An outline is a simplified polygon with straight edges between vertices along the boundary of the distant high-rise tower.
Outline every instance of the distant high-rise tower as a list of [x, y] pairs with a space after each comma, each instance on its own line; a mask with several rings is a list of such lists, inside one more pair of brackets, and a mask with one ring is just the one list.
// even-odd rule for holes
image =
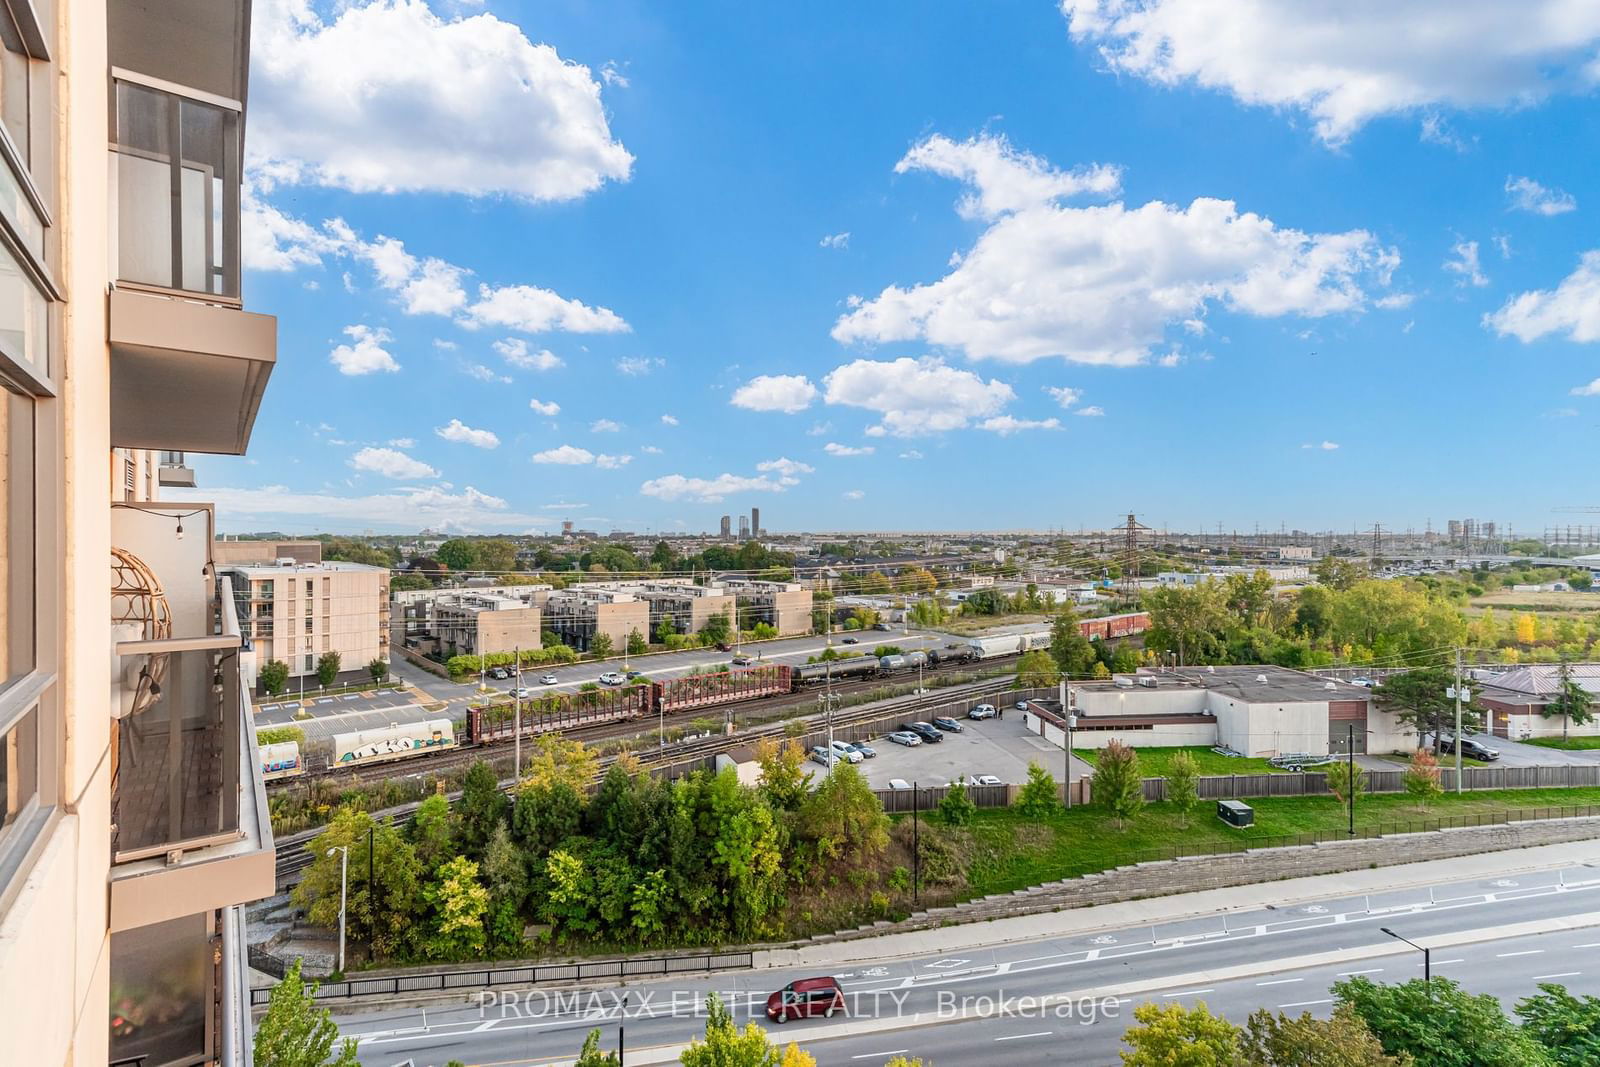
[[731, 538], [731, 516], [727, 515], [722, 515], [720, 522], [720, 537], [724, 540]]
[[562, 520], [562, 535], [565, 537], [571, 537], [573, 533], [574, 524], [573, 520]]
[[740, 540], [744, 540], [748, 539], [750, 535], [750, 531], [749, 527], [750, 521], [748, 516], [741, 515], [738, 520], [739, 524], [739, 536]]
[[750, 522], [752, 536], [761, 537], [760, 513], [759, 508], [753, 507], [751, 510]]

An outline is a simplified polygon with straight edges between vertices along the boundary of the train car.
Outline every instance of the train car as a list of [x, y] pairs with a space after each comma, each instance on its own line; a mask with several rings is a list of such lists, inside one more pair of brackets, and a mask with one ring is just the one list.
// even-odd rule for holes
[[258, 753], [263, 780], [270, 781], [298, 776], [304, 773], [304, 767], [297, 742], [289, 741], [259, 746]]
[[807, 664], [794, 668], [791, 676], [793, 688], [823, 684], [830, 679], [837, 680], [862, 677], [876, 673], [879, 668], [879, 659], [871, 655], [861, 655], [826, 662]]
[[[650, 686], [636, 685], [625, 688], [583, 692], [576, 694], [555, 694], [522, 703], [522, 736], [532, 736], [561, 730], [576, 729], [639, 717], [648, 709], [653, 708]], [[513, 740], [515, 736], [513, 705], [504, 703], [491, 706], [475, 706], [468, 709], [467, 734], [470, 744], [481, 745]]]
[[928, 662], [934, 666], [950, 663], [969, 662], [978, 657], [970, 644], [953, 644], [930, 650], [926, 653]]
[[447, 719], [435, 719], [413, 724], [392, 724], [387, 727], [335, 735], [332, 739], [334, 748], [333, 762], [335, 766], [354, 765], [406, 758], [455, 747], [456, 743], [451, 721]]
[[880, 673], [895, 673], [903, 671], [915, 670], [928, 664], [929, 660], [928, 654], [919, 650], [902, 654], [893, 654], [879, 657], [879, 667]]
[[792, 691], [792, 669], [786, 665], [761, 665], [742, 669], [738, 668], [706, 674], [692, 674], [652, 683], [650, 711], [657, 714], [673, 714], [677, 712], [767, 697]]

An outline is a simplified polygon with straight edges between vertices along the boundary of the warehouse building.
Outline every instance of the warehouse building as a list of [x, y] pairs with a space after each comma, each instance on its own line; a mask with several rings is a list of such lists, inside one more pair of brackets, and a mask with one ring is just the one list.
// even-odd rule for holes
[[[1562, 684], [1561, 669], [1557, 664], [1534, 664], [1520, 667], [1480, 682], [1478, 701], [1487, 711], [1485, 729], [1496, 736], [1514, 740], [1541, 737], [1562, 736], [1564, 730], [1571, 736], [1600, 736], [1600, 720], [1581, 725], [1566, 721], [1558, 714], [1547, 717], [1545, 712], [1552, 699], [1559, 693]], [[1600, 664], [1572, 664], [1568, 666], [1568, 676], [1600, 703]]]

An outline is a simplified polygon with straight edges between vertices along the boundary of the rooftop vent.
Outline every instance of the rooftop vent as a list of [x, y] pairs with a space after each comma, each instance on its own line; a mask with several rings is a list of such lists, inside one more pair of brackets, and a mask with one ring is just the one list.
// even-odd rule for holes
[[1259, 683], [1265, 684], [1268, 680], [1267, 676], [1264, 673], [1256, 675], [1255, 681]]
[[1323, 687], [1326, 690], [1334, 690], [1337, 688], [1335, 683], [1331, 680], [1326, 682]]
[[1114, 679], [1114, 685], [1118, 688], [1132, 688], [1134, 685], [1133, 679], [1126, 676], [1119, 676]]
[[1157, 677], [1150, 675], [1143, 675], [1138, 678], [1138, 685], [1148, 688], [1156, 688], [1158, 684]]

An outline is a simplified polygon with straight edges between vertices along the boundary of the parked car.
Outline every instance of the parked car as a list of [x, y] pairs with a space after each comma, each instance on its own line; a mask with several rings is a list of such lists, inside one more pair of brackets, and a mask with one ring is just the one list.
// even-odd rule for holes
[[998, 776], [987, 774], [981, 775], [970, 775], [966, 777], [965, 784], [972, 786], [998, 786], [1004, 784]]
[[904, 790], [908, 790], [912, 788], [911, 784], [905, 780], [900, 778], [891, 778], [888, 783], [888, 788], [895, 791]]
[[1372, 679], [1363, 677], [1350, 679], [1350, 684], [1366, 688], [1373, 688], [1375, 684]]
[[716, 650], [722, 652], [726, 652], [731, 650], [731, 646], [725, 642], [717, 642], [715, 646]]
[[643, 677], [643, 672], [636, 670], [628, 670], [625, 675], [625, 679], [628, 681], [632, 681]]
[[843, 638], [841, 644], [852, 645], [859, 643], [857, 638], [848, 636]]
[[831, 767], [838, 757], [833, 754], [825, 746], [816, 746], [811, 751], [810, 755], [812, 760], [821, 764], [826, 767]]
[[547, 672], [540, 676], [539, 680], [541, 684], [548, 685], [558, 684], [559, 680], [555, 674]]
[[832, 750], [842, 759], [852, 764], [860, 763], [864, 759], [863, 755], [847, 742], [836, 740], [832, 743]]
[[530, 699], [534, 696], [534, 692], [531, 688], [523, 687], [519, 687], [513, 691], [513, 696], [518, 699]]
[[922, 744], [923, 740], [920, 734], [908, 729], [893, 732], [887, 735], [889, 741], [903, 746], [912, 747]]
[[996, 717], [997, 713], [997, 709], [992, 704], [980, 704], [969, 710], [967, 717], [973, 720], [982, 720]]
[[[1487, 762], [1491, 762], [1500, 758], [1500, 752], [1470, 738], [1462, 738], [1461, 743], [1461, 754], [1465, 757]], [[1451, 754], [1455, 754], [1455, 739], [1448, 735], [1441, 735], [1440, 740], [1440, 746], [1443, 751]]]
[[602, 685], [615, 686], [619, 686], [624, 683], [625, 677], [621, 673], [615, 672], [608, 672], [599, 676], [598, 680]]
[[964, 728], [956, 719], [949, 717], [937, 717], [932, 720], [932, 725], [941, 730], [954, 733], [963, 732]]
[[918, 721], [906, 724], [902, 724], [901, 729], [914, 733], [927, 743], [936, 743], [942, 741], [943, 735], [941, 731], [929, 723], [922, 721]]
[[510, 678], [510, 673], [505, 667], [495, 667], [490, 669], [488, 673], [491, 678], [498, 680], [506, 680]]
[[830, 1017], [845, 1008], [844, 994], [837, 980], [830, 977], [797, 980], [769, 995], [766, 1004], [766, 1015], [772, 1021], [781, 1023], [791, 1019], [818, 1016]]
[[1014, 705], [1017, 710], [1028, 710], [1029, 706], [1029, 702], [1025, 700], [1019, 700]]
[[876, 631], [887, 632], [891, 630], [891, 626], [885, 622], [878, 622], [873, 625], [872, 629]]
[[850, 745], [866, 759], [871, 759], [876, 757], [877, 753], [873, 748], [862, 742], [855, 742]]
[[749, 666], [754, 663], [754, 659], [750, 655], [741, 654], [734, 656], [731, 660], [731, 664], [735, 666]]

